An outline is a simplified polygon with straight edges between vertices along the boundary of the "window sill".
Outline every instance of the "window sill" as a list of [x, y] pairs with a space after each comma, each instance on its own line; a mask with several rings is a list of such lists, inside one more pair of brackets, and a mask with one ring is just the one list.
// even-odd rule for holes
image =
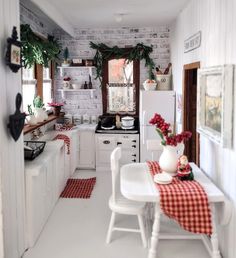
[[35, 125], [25, 125], [23, 131], [24, 135], [25, 135], [42, 126], [51, 122], [52, 121], [56, 120], [58, 117], [59, 116], [51, 115], [50, 115], [46, 121], [39, 123]]

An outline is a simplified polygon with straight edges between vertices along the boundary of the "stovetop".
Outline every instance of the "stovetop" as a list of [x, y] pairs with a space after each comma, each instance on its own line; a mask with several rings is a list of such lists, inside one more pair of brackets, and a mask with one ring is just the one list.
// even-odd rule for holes
[[131, 129], [129, 129], [117, 128], [114, 123], [113, 129], [104, 129], [101, 125], [101, 120], [102, 116], [99, 121], [95, 132], [97, 133], [110, 134], [138, 134], [139, 132], [139, 119], [137, 118], [135, 118], [134, 125], [135, 126]]

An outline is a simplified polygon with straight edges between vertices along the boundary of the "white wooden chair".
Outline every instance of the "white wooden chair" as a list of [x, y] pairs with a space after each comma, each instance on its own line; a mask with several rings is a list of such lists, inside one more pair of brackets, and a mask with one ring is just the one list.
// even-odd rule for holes
[[[109, 206], [112, 211], [112, 213], [108, 231], [106, 240], [107, 244], [110, 243], [113, 231], [120, 231], [140, 233], [141, 234], [142, 242], [145, 249], [147, 246], [147, 241], [145, 231], [144, 221], [145, 207], [145, 203], [141, 202], [137, 202], [129, 200], [122, 196], [120, 189], [120, 170], [119, 161], [121, 157], [121, 148], [117, 147], [111, 154], [111, 160], [112, 182], [112, 194], [109, 200]], [[123, 228], [119, 227], [115, 227], [115, 218], [117, 213], [127, 215], [137, 215], [138, 219], [139, 227], [140, 229]]]

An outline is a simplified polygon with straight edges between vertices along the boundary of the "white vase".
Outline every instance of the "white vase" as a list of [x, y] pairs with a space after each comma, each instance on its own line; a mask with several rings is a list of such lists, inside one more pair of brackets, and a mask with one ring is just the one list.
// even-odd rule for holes
[[45, 112], [43, 108], [35, 108], [35, 115], [37, 122], [38, 123], [43, 122], [45, 119]]
[[35, 116], [36, 115], [30, 115], [26, 117], [27, 123], [30, 125], [36, 125], [37, 124], [37, 120]]
[[184, 149], [184, 145], [185, 144], [181, 143], [176, 146], [171, 146], [169, 145], [163, 146], [163, 151], [160, 157], [159, 162], [160, 167], [162, 170], [162, 171], [167, 173], [173, 176], [174, 175], [175, 175], [177, 171], [177, 167], [178, 159], [183, 153]]

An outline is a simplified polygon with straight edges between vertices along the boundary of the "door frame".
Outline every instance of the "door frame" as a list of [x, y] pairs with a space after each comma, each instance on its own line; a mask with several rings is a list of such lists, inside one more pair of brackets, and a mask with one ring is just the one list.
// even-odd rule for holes
[[[183, 77], [182, 96], [182, 114], [183, 112], [182, 121], [183, 131], [187, 130], [187, 108], [186, 110], [187, 104], [187, 96], [189, 96], [188, 91], [187, 83], [186, 72], [187, 70], [198, 69], [200, 68], [200, 61], [197, 62], [186, 64], [183, 66]], [[196, 135], [196, 163], [199, 167], [200, 163], [200, 135], [198, 132]]]

